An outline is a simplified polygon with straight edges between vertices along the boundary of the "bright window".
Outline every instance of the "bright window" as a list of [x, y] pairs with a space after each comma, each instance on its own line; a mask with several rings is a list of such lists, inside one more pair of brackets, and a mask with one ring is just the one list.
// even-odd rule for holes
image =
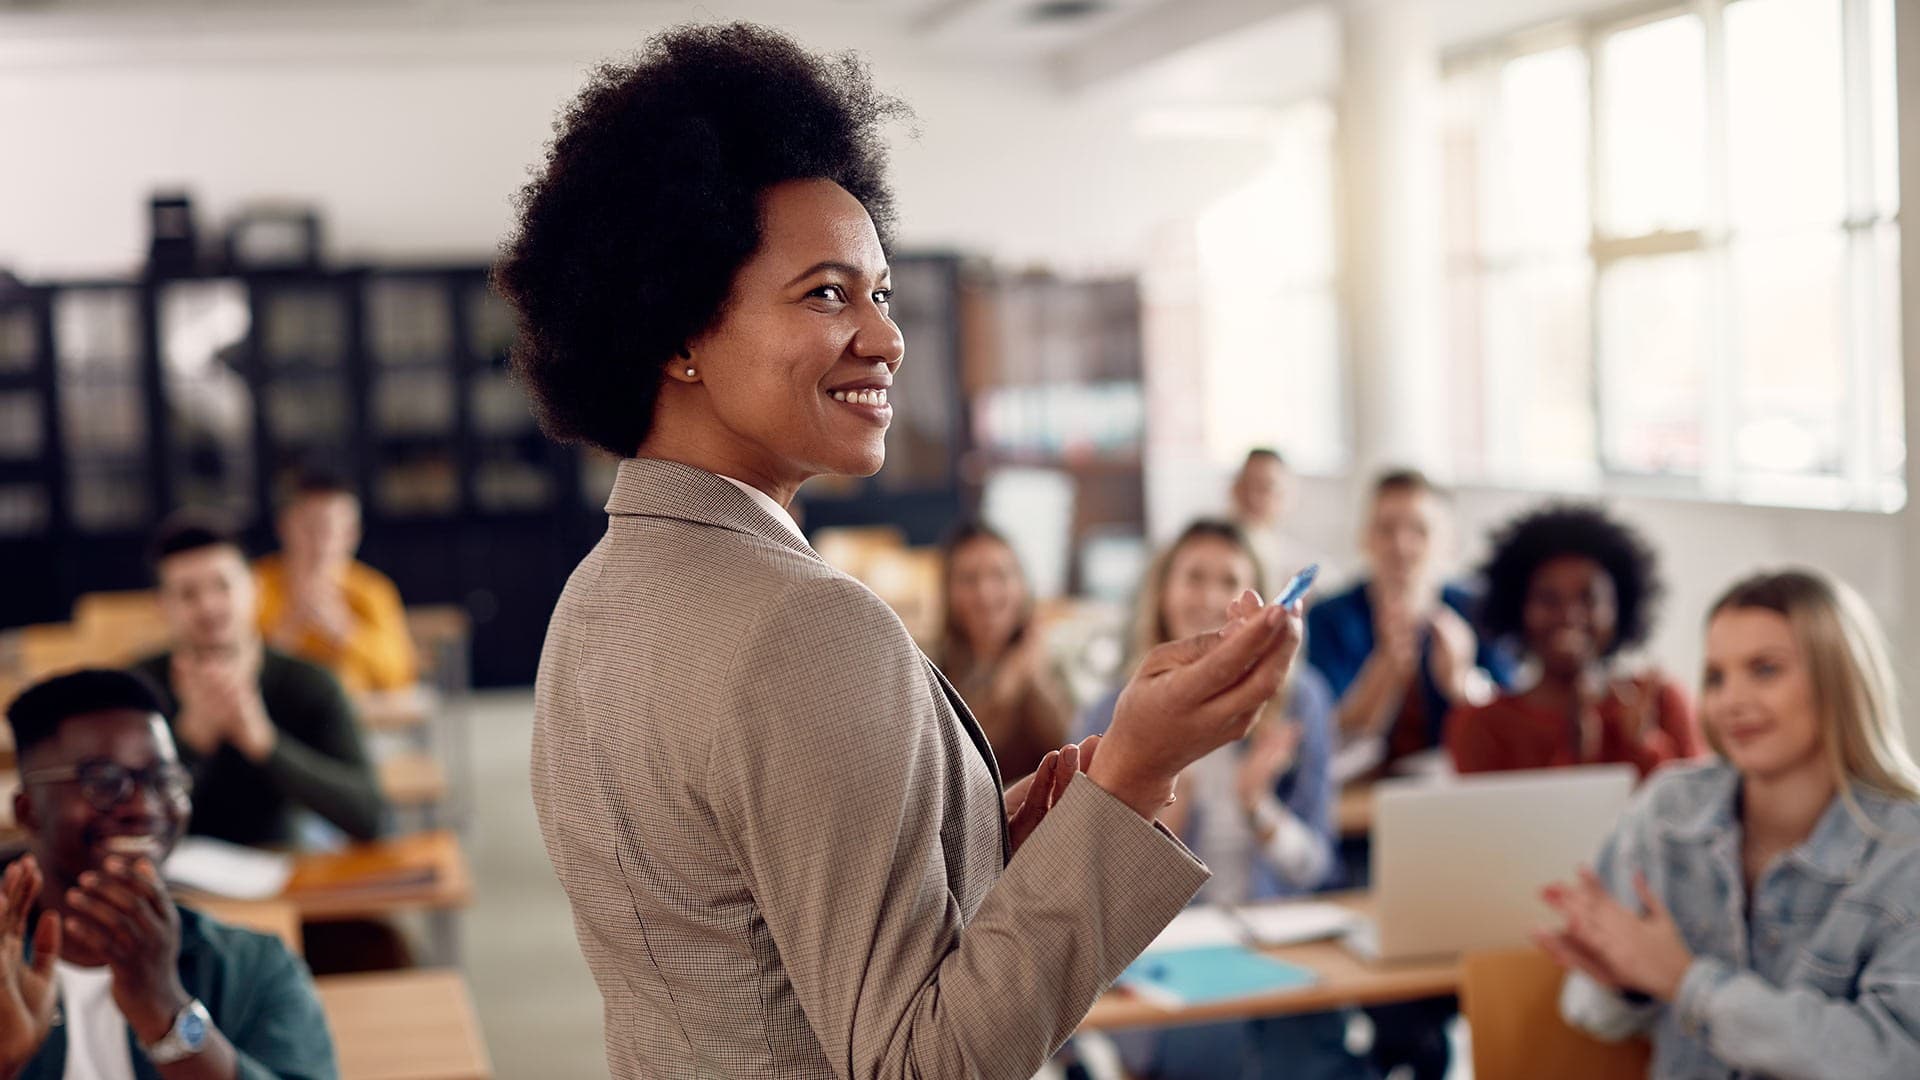
[[1891, 509], [1903, 504], [1904, 432], [1900, 389], [1897, 194], [1891, 0], [1707, 0], [1674, 10], [1585, 23], [1524, 51], [1482, 52], [1451, 66], [1445, 85], [1445, 141], [1450, 363], [1468, 397], [1453, 434], [1461, 474], [1497, 482], [1594, 488], [1632, 485], [1739, 501]]
[[1222, 463], [1237, 463], [1251, 446], [1277, 447], [1295, 467], [1309, 471], [1336, 471], [1347, 463], [1340, 311], [1336, 284], [1333, 109], [1324, 102], [1312, 101], [1282, 109], [1271, 121], [1268, 164], [1250, 183], [1201, 211], [1195, 235], [1199, 287], [1196, 313], [1203, 357], [1205, 436], [1208, 455]]

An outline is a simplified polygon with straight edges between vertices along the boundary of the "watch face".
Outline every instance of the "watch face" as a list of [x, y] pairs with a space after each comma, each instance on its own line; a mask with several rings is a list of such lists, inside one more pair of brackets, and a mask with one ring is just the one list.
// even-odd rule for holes
[[207, 1036], [208, 1030], [205, 1020], [195, 1011], [182, 1016], [178, 1029], [180, 1039], [188, 1049], [196, 1051], [202, 1048]]

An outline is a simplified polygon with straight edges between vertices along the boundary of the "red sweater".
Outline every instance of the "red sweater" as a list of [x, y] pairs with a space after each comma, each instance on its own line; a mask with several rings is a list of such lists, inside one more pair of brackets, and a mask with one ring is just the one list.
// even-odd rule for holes
[[1447, 718], [1445, 741], [1458, 773], [1467, 773], [1628, 762], [1643, 777], [1668, 760], [1701, 756], [1706, 748], [1685, 693], [1658, 672], [1629, 680], [1616, 680], [1600, 705], [1601, 735], [1598, 757], [1582, 761], [1573, 722], [1566, 714], [1540, 709], [1517, 694], [1505, 694], [1485, 706], [1458, 706]]

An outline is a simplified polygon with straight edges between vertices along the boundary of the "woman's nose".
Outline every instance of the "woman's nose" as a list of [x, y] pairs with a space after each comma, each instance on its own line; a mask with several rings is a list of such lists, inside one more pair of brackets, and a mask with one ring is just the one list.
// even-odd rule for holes
[[850, 346], [854, 354], [864, 360], [877, 361], [897, 369], [904, 357], [904, 339], [898, 327], [878, 304], [870, 305]]

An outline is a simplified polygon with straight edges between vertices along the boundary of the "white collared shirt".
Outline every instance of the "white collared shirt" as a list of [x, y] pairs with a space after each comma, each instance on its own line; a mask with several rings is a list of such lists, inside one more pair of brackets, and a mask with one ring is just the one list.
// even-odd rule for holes
[[803, 544], [807, 542], [803, 532], [789, 512], [764, 492], [752, 485], [728, 476], [717, 474], [722, 479], [738, 488], [781, 523], [791, 534]]

